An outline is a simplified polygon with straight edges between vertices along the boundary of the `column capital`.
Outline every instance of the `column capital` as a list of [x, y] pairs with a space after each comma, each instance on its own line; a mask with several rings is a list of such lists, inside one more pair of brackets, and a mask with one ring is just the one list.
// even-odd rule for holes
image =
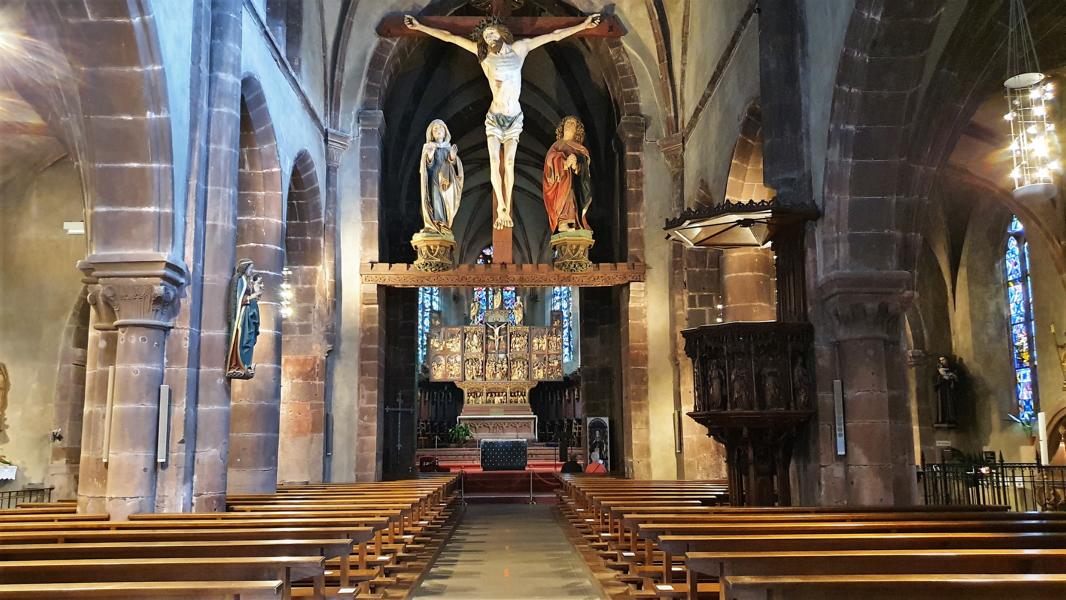
[[93, 257], [79, 263], [79, 267], [93, 283], [90, 285], [89, 302], [97, 310], [98, 329], [105, 330], [134, 326], [166, 330], [171, 328], [177, 311], [179, 291], [185, 283], [185, 272], [182, 266], [162, 256], [132, 255], [117, 256]]
[[372, 130], [382, 135], [385, 133], [386, 124], [383, 111], [379, 110], [359, 110], [357, 117], [357, 121], [358, 127], [362, 130]]
[[677, 174], [683, 169], [684, 163], [684, 138], [682, 133], [679, 132], [660, 138], [656, 143], [660, 150], [664, 156], [668, 166], [673, 174]]
[[326, 134], [327, 166], [332, 167], [339, 167], [341, 159], [345, 151], [349, 148], [352, 138], [351, 134], [344, 131], [331, 128], [326, 128]]
[[926, 365], [931, 357], [928, 353], [921, 349], [914, 349], [907, 351], [906, 356], [907, 366], [914, 368], [919, 368]]
[[627, 143], [639, 143], [643, 141], [647, 126], [648, 121], [646, 117], [642, 115], [626, 115], [621, 118], [617, 130], [619, 136]]
[[836, 272], [821, 280], [819, 284], [819, 292], [825, 309], [831, 318], [835, 337], [838, 341], [858, 339], [871, 339], [898, 340], [900, 320], [913, 302], [916, 293], [912, 290], [913, 274], [903, 271], [870, 271], [866, 272]]

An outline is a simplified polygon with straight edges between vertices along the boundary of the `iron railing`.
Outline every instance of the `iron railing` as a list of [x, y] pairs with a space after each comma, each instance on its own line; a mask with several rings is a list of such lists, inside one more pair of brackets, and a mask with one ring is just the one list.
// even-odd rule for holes
[[977, 465], [954, 463], [927, 464], [919, 468], [918, 477], [924, 493], [925, 505], [961, 505], [1006, 506], [1015, 511], [1037, 511], [1066, 510], [1066, 466], [1047, 466], [1024, 463], [1007, 463], [1002, 462]]
[[47, 488], [29, 488], [18, 490], [14, 490], [0, 491], [0, 509], [7, 509], [16, 508], [18, 504], [29, 502], [51, 502], [54, 488], [50, 487]]

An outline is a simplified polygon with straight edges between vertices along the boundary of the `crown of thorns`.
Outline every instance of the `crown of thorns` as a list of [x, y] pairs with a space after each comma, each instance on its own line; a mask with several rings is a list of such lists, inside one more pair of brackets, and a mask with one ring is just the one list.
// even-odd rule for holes
[[481, 20], [471, 33], [470, 37], [475, 40], [481, 40], [484, 31], [489, 28], [494, 28], [499, 30], [510, 31], [497, 17], [488, 17]]

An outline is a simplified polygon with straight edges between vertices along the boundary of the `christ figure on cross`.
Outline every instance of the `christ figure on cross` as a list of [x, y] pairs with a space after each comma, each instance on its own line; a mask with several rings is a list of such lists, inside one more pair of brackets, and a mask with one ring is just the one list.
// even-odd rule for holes
[[547, 43], [561, 40], [598, 25], [601, 18], [599, 14], [593, 14], [577, 25], [556, 30], [550, 33], [516, 41], [506, 27], [497, 21], [486, 19], [474, 32], [473, 39], [465, 38], [443, 30], [422, 25], [411, 15], [405, 16], [404, 22], [409, 28], [458, 46], [478, 56], [479, 61], [489, 83], [493, 98], [485, 122], [490, 164], [490, 178], [497, 202], [494, 229], [503, 229], [513, 227], [511, 215], [515, 160], [519, 138], [523, 125], [523, 115], [519, 100], [521, 89], [521, 71], [529, 52]]

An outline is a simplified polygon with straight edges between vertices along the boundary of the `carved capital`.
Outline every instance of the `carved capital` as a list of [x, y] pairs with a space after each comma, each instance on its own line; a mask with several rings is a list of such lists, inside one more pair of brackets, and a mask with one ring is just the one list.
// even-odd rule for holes
[[908, 366], [914, 368], [919, 368], [926, 365], [929, 361], [930, 355], [923, 350], [919, 349], [915, 349], [907, 351], [906, 356]]
[[657, 145], [664, 156], [668, 166], [673, 174], [677, 174], [683, 169], [684, 163], [684, 141], [683, 134], [679, 132], [662, 138], [657, 141]]
[[639, 144], [643, 143], [645, 133], [647, 129], [647, 118], [642, 115], [626, 115], [621, 118], [617, 130], [619, 136], [628, 144]]
[[386, 128], [386, 124], [383, 111], [379, 110], [360, 110], [357, 117], [358, 124], [361, 134], [369, 133], [373, 132], [383, 136]]
[[327, 166], [332, 167], [339, 167], [341, 159], [345, 151], [349, 148], [352, 138], [351, 134], [337, 129], [326, 128], [327, 156]]
[[172, 327], [177, 305], [178, 289], [172, 282], [144, 278], [126, 280], [110, 279], [100, 286], [99, 298], [110, 307], [115, 317], [114, 326], [120, 328], [133, 326], [160, 329], [168, 329]]
[[95, 282], [90, 287], [88, 300], [95, 310], [98, 318], [97, 329], [112, 329], [132, 326], [165, 329], [172, 327], [178, 303], [179, 291], [185, 282], [184, 269], [181, 265], [159, 256], [128, 255], [87, 260], [81, 266], [84, 273]]
[[834, 337], [839, 341], [858, 339], [883, 339], [889, 341], [899, 340], [901, 319], [913, 301], [915, 295], [912, 289], [913, 274], [901, 271], [872, 271], [868, 272], [847, 272], [835, 273], [821, 281], [819, 288], [824, 308], [830, 317], [834, 328]]
[[94, 324], [95, 329], [101, 331], [112, 331], [116, 329], [115, 324], [116, 316], [111, 304], [103, 300], [101, 296], [101, 286], [98, 284], [93, 284], [88, 286], [87, 302], [93, 307], [96, 318]]

